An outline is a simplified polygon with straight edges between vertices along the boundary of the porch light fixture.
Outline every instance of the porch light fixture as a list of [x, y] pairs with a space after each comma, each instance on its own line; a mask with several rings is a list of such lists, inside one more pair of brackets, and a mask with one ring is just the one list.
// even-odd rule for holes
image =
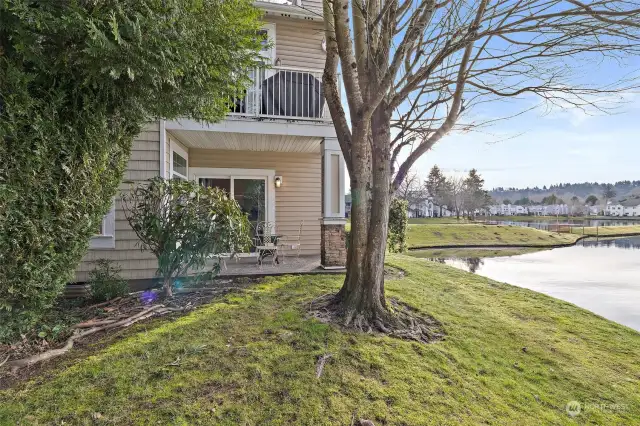
[[282, 176], [275, 176], [275, 180], [274, 180], [276, 189], [277, 188], [280, 188], [282, 184]]

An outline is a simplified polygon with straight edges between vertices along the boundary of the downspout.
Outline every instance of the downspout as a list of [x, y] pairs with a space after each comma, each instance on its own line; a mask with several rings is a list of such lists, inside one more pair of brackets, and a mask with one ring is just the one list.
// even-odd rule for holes
[[160, 137], [160, 163], [159, 167], [160, 173], [160, 177], [166, 178], [166, 121], [163, 119], [159, 121]]

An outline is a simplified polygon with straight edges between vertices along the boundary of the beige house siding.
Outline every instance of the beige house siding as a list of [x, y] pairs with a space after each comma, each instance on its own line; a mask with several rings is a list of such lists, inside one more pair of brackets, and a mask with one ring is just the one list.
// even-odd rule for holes
[[276, 27], [276, 57], [281, 59], [281, 66], [320, 70], [324, 69], [325, 59], [326, 55], [322, 48], [322, 41], [324, 37], [324, 28], [321, 19], [315, 21], [281, 18], [267, 14], [264, 18], [265, 21], [275, 23]]
[[[157, 263], [154, 256], [148, 252], [142, 252], [137, 245], [138, 239], [126, 220], [122, 207], [120, 196], [116, 196], [115, 249], [90, 249], [83, 258], [76, 271], [76, 281], [86, 281], [90, 272], [95, 266], [93, 261], [103, 258], [115, 261], [118, 266], [122, 268], [121, 276], [126, 279], [150, 278], [154, 276], [157, 268]], [[133, 143], [131, 155], [123, 181], [120, 186], [120, 191], [128, 191], [132, 184], [123, 182], [131, 181], [137, 183], [159, 175], [160, 154], [159, 145], [160, 141], [159, 124], [157, 122], [146, 125], [142, 133], [136, 137]]]
[[323, 8], [323, 4], [322, 0], [302, 0], [302, 7], [319, 15], [315, 19], [322, 21]]
[[270, 169], [275, 170], [275, 175], [282, 176], [283, 182], [280, 188], [275, 189], [276, 205], [276, 224], [278, 233], [288, 235], [297, 235], [301, 220], [304, 220], [301, 254], [310, 255], [316, 255], [320, 253], [321, 182], [321, 156], [319, 152], [311, 154], [242, 151], [230, 150], [213, 150], [190, 148], [189, 153], [189, 167], [260, 169]]

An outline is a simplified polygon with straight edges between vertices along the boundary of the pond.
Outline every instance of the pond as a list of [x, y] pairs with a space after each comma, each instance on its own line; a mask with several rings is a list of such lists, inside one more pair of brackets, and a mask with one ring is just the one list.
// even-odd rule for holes
[[583, 240], [575, 246], [506, 257], [480, 258], [433, 259], [495, 280], [530, 289], [570, 302], [602, 316], [640, 331], [640, 236], [605, 240]]
[[509, 220], [489, 221], [486, 223], [501, 225], [507, 225], [527, 227], [543, 230], [547, 230], [558, 225], [569, 225], [576, 228], [585, 227], [590, 227], [629, 226], [640, 225], [640, 220], [636, 219], [617, 220], [613, 219], [609, 220], [595, 219], [587, 219], [583, 220], [575, 219], [559, 218], [558, 220], [534, 221], [513, 221]]

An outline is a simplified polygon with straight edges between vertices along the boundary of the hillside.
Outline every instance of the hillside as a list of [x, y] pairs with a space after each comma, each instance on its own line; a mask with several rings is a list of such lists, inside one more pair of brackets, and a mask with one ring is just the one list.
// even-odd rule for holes
[[[495, 188], [490, 191], [490, 195], [498, 202], [508, 199], [513, 202], [527, 196], [533, 202], [541, 202], [544, 197], [554, 194], [560, 198], [567, 202], [575, 195], [582, 201], [587, 197], [592, 194], [601, 199], [606, 183], [590, 182], [572, 184], [568, 183], [548, 186], [529, 188], [505, 188], [501, 187]], [[640, 202], [640, 180], [636, 181], [621, 181], [613, 184], [616, 192], [616, 201], [625, 201], [631, 199], [638, 199]]]

